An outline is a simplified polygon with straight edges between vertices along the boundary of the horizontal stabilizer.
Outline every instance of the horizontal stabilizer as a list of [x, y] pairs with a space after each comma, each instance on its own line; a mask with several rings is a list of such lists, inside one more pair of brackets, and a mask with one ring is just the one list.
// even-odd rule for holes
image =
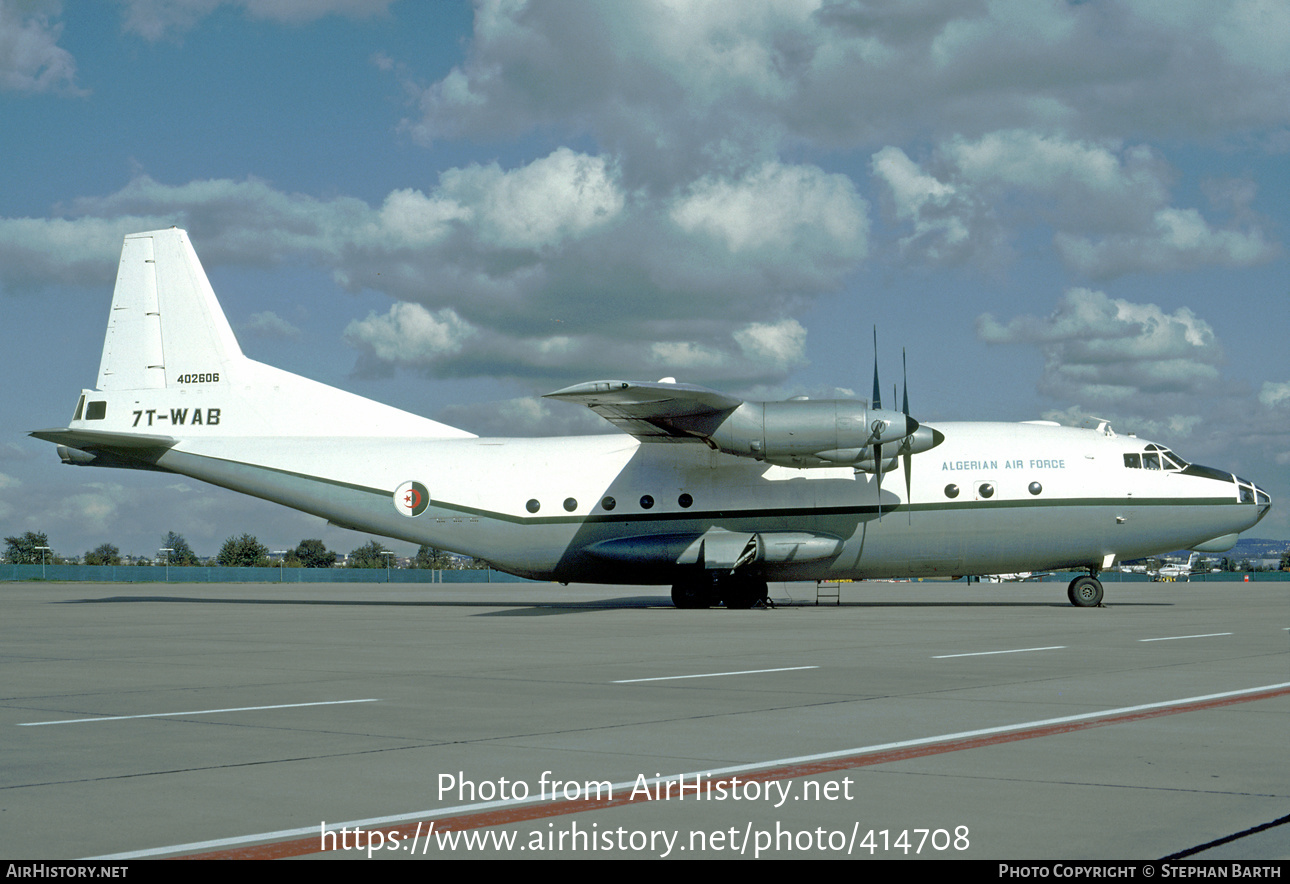
[[69, 464], [141, 469], [154, 469], [157, 460], [167, 451], [177, 444], [178, 440], [167, 436], [75, 429], [54, 428], [34, 431], [28, 435], [57, 444], [61, 460]]
[[39, 439], [84, 450], [101, 450], [140, 454], [153, 452], [160, 453], [173, 447], [178, 440], [164, 436], [58, 428], [31, 431], [29, 435]]

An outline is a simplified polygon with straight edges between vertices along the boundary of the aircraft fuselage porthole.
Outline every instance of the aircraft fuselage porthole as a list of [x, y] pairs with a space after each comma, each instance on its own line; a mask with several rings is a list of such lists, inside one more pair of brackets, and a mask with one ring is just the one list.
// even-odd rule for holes
[[678, 499], [678, 504], [683, 508], [689, 508], [693, 503], [693, 499], [691, 495], [687, 493], [682, 493]]
[[1028, 488], [1029, 492], [1033, 495], [1039, 495], [1042, 491], [1042, 487], [1041, 483], [1037, 482], [1031, 482]]
[[569, 512], [573, 512], [577, 507], [577, 499], [570, 497], [564, 500], [563, 505], [564, 509]]
[[959, 493], [959, 487], [955, 484], [950, 484], [945, 487], [944, 492], [947, 497], [952, 499], [957, 497]]
[[537, 513], [540, 508], [540, 502], [536, 499], [530, 499], [526, 504], [526, 509], [531, 513]]
[[602, 499], [601, 504], [602, 508], [607, 511], [612, 511], [616, 505], [616, 500], [611, 496], [607, 496]]
[[653, 507], [654, 503], [653, 497], [649, 495], [645, 495], [640, 498], [640, 505], [642, 509], [649, 509]]

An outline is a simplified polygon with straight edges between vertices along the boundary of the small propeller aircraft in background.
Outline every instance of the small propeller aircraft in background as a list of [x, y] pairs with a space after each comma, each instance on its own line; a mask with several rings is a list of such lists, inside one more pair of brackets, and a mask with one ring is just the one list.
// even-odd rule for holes
[[1051, 576], [1051, 572], [1035, 572], [1027, 571], [1025, 572], [1006, 573], [1000, 574], [982, 575], [981, 580], [992, 583], [1013, 583], [1020, 582], [1041, 581], [1044, 577]]
[[1197, 570], [1201, 558], [1199, 553], [1192, 552], [1186, 563], [1167, 564], [1163, 565], [1155, 572], [1147, 572], [1156, 580], [1175, 581], [1181, 579], [1186, 579]]
[[[245, 358], [184, 231], [173, 228], [125, 237], [97, 383], [80, 394], [70, 426], [31, 433], [55, 444], [66, 464], [169, 471], [312, 513], [336, 525], [470, 555], [519, 576], [564, 581], [671, 585], [677, 607], [749, 607], [767, 596], [767, 581], [984, 574], [1063, 569], [1088, 570], [1067, 587], [1071, 604], [1095, 607], [1104, 595], [1096, 574], [1116, 562], [1184, 548], [1218, 552], [1261, 519], [1272, 505], [1264, 490], [1227, 472], [1187, 463], [1162, 446], [1115, 434], [1104, 421], [1096, 429], [1063, 427], [1051, 422], [925, 424], [911, 417], [906, 388], [900, 412], [881, 408], [876, 359], [873, 400], [748, 401], [702, 387], [674, 382], [593, 381], [547, 394], [553, 399], [586, 405], [625, 432], [587, 437], [483, 438]], [[898, 470], [903, 481], [882, 481]]]

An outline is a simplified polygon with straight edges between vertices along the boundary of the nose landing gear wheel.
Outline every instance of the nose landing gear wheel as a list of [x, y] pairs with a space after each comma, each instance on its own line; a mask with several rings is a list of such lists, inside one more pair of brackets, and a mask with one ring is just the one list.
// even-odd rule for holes
[[1095, 607], [1100, 605], [1103, 599], [1103, 587], [1099, 580], [1091, 576], [1083, 576], [1072, 580], [1068, 587], [1068, 598], [1073, 606], [1080, 607]]

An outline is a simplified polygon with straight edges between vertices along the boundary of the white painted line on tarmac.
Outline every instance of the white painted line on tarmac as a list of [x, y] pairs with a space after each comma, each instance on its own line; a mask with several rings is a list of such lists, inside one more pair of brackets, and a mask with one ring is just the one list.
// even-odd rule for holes
[[1004, 654], [1023, 653], [1027, 652], [1053, 650], [1058, 649], [1063, 649], [1067, 646], [1050, 646], [1044, 647], [1005, 650], [982, 652], [933, 656], [932, 659], [944, 659]]
[[319, 706], [377, 702], [378, 698], [367, 699], [324, 701], [302, 703], [228, 708], [118, 716], [104, 716], [64, 720], [17, 723], [17, 726], [39, 726], [124, 720], [212, 714]]
[[1140, 639], [1139, 642], [1146, 642], [1165, 641], [1209, 637], [1228, 636], [1234, 634], [1230, 632], [1222, 632], [1224, 633], [1200, 634], [1194, 635], [1174, 636], [1154, 638]]
[[[1263, 694], [1281, 695], [1290, 687], [1290, 681], [1243, 689], [966, 731], [801, 756], [789, 757], [659, 777], [611, 784], [611, 794], [672, 781], [696, 781], [701, 776], [706, 779], [759, 770], [762, 775], [796, 778], [817, 773], [801, 769], [803, 765], [843, 758], [841, 769], [859, 762], [861, 757], [881, 752], [989, 737], [1004, 739], [1006, 734], [1033, 731], [1019, 736], [1045, 736], [1043, 729], [1066, 725], [1073, 729], [1083, 722], [1095, 722], [1099, 719], [1146, 717], [1190, 711], [1189, 707], [1237, 701], [1243, 696]], [[411, 821], [437, 819], [504, 808], [547, 803], [557, 807], [559, 815], [597, 809], [596, 802], [558, 802], [554, 795], [542, 794], [528, 797], [497, 800], [340, 822], [321, 821], [316, 825], [131, 851], [90, 858], [94, 860], [131, 860], [180, 853], [193, 853], [224, 848], [247, 848], [249, 854], [259, 848], [272, 849], [274, 845], [261, 843], [293, 838], [306, 838], [310, 847], [282, 855], [302, 855], [321, 852], [322, 832], [359, 827], [370, 829]]]
[[659, 677], [619, 680], [610, 683], [618, 684], [701, 678], [718, 677], [736, 675], [756, 674], [817, 669], [818, 665], [780, 668], [725, 672]]

